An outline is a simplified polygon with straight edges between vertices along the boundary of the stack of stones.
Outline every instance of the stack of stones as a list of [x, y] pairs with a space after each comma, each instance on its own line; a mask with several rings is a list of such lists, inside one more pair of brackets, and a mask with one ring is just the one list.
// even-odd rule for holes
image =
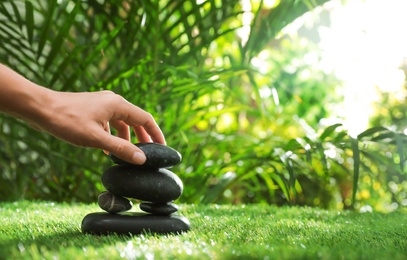
[[[170, 233], [181, 233], [189, 230], [190, 226], [189, 221], [184, 217], [177, 215], [178, 206], [172, 202], [181, 196], [183, 189], [183, 184], [179, 177], [168, 169], [180, 163], [182, 158], [179, 152], [172, 148], [167, 146], [155, 143], [139, 143], [135, 145], [140, 148], [145, 154], [147, 159], [143, 165], [135, 165], [124, 161], [111, 154], [110, 158], [116, 165], [109, 168], [102, 174], [102, 183], [107, 190], [99, 195], [98, 200], [99, 207], [107, 212], [90, 213], [82, 220], [82, 230], [84, 233], [101, 234], [111, 234], [109, 233], [137, 235], [146, 232], [165, 234]], [[133, 204], [128, 198], [136, 199], [142, 201], [139, 205], [140, 209], [145, 212], [127, 212], [132, 209]]]

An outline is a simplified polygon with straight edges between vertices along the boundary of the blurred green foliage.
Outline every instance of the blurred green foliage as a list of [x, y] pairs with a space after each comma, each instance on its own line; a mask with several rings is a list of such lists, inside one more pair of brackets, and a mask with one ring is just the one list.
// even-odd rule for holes
[[[203, 1], [87, 0], [51, 0], [41, 1], [5, 0], [0, 3], [0, 61], [11, 67], [37, 83], [60, 91], [92, 91], [110, 89], [153, 114], [166, 136], [167, 143], [181, 152], [184, 158], [183, 163], [173, 169], [184, 182], [185, 189], [181, 201], [195, 203], [264, 203], [318, 206], [328, 208], [351, 208], [369, 204], [380, 210], [390, 203], [406, 204], [405, 135], [398, 129], [374, 127], [356, 137], [351, 137], [340, 124], [321, 125], [321, 120], [333, 115], [342, 97], [336, 93], [340, 82], [308, 61], [320, 59], [312, 41], [300, 35], [282, 35], [281, 30], [300, 16], [318, 6], [324, 4], [327, 0], [298, 1], [294, 0], [276, 1], [273, 7], [266, 6], [262, 1], [250, 1], [251, 10], [247, 10], [237, 1]], [[46, 134], [33, 131], [26, 124], [3, 114], [0, 120], [0, 200], [38, 199], [93, 202], [104, 188], [100, 182], [100, 174], [112, 164], [101, 151], [70, 146]], [[388, 183], [387, 172], [399, 177], [396, 185], [405, 185], [398, 190]], [[253, 14], [251, 25], [244, 24], [244, 17]], [[241, 36], [243, 31], [247, 33], [247, 39]]]

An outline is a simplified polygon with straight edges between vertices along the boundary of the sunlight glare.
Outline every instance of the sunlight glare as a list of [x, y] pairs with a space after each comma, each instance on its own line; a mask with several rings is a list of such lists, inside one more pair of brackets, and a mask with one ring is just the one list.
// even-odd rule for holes
[[242, 17], [242, 27], [237, 30], [237, 35], [241, 38], [242, 46], [246, 45], [247, 42], [250, 34], [250, 26], [254, 17], [254, 15], [252, 11], [252, 7], [250, 1], [245, 0], [241, 0], [240, 3], [242, 7], [243, 12]]
[[330, 2], [331, 27], [322, 27], [320, 31], [321, 39], [320, 46], [323, 51], [323, 64], [327, 72], [332, 71], [344, 82], [345, 93], [343, 114], [339, 115], [345, 119], [345, 123], [351, 135], [356, 135], [368, 127], [369, 117], [373, 112], [372, 102], [378, 100], [378, 89], [396, 94], [403, 90], [403, 85], [405, 81], [405, 74], [400, 68], [407, 56], [407, 36], [405, 32], [407, 1], [403, 0], [391, 0], [387, 1], [375, 0], [357, 0], [347, 1], [343, 6], [339, 0]]

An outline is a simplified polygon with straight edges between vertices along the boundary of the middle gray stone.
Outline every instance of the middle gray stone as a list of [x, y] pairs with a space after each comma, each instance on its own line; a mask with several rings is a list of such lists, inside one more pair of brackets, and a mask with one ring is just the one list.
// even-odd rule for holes
[[180, 178], [172, 172], [164, 168], [156, 169], [141, 169], [136, 166], [128, 165], [117, 165], [109, 168], [102, 174], [102, 183], [107, 190], [117, 195], [124, 197], [132, 198], [145, 201], [160, 203], [166, 203], [175, 200], [180, 197], [183, 191], [183, 184]]

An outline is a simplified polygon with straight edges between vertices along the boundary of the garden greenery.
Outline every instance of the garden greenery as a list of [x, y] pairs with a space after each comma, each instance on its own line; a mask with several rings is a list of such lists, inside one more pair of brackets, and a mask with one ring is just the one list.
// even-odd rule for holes
[[[111, 90], [153, 114], [166, 136], [168, 145], [180, 151], [184, 158], [182, 163], [173, 169], [183, 180], [185, 188], [181, 201], [192, 203], [267, 203], [342, 208], [369, 206], [382, 210], [389, 206], [406, 205], [407, 188], [404, 146], [407, 138], [401, 131], [380, 125], [369, 129], [357, 136], [350, 136], [341, 124], [322, 126], [320, 120], [334, 114], [335, 105], [342, 100], [335, 92], [340, 82], [320, 69], [305, 62], [301, 57], [315, 50], [314, 44], [300, 35], [282, 35], [281, 30], [300, 16], [324, 4], [328, 0], [278, 1], [271, 8], [260, 1], [250, 1], [251, 10], [244, 9], [239, 1], [99, 0], [46, 0], [42, 1], [6, 0], [0, 2], [0, 61], [39, 84], [60, 91], [86, 91]], [[2, 114], [0, 121], [0, 200], [33, 199], [92, 202], [103, 189], [100, 180], [101, 173], [112, 164], [101, 151], [74, 147], [46, 134], [35, 131], [17, 119]], [[242, 17], [253, 14], [251, 25], [244, 24]], [[247, 39], [241, 36], [242, 31], [247, 32]]]

